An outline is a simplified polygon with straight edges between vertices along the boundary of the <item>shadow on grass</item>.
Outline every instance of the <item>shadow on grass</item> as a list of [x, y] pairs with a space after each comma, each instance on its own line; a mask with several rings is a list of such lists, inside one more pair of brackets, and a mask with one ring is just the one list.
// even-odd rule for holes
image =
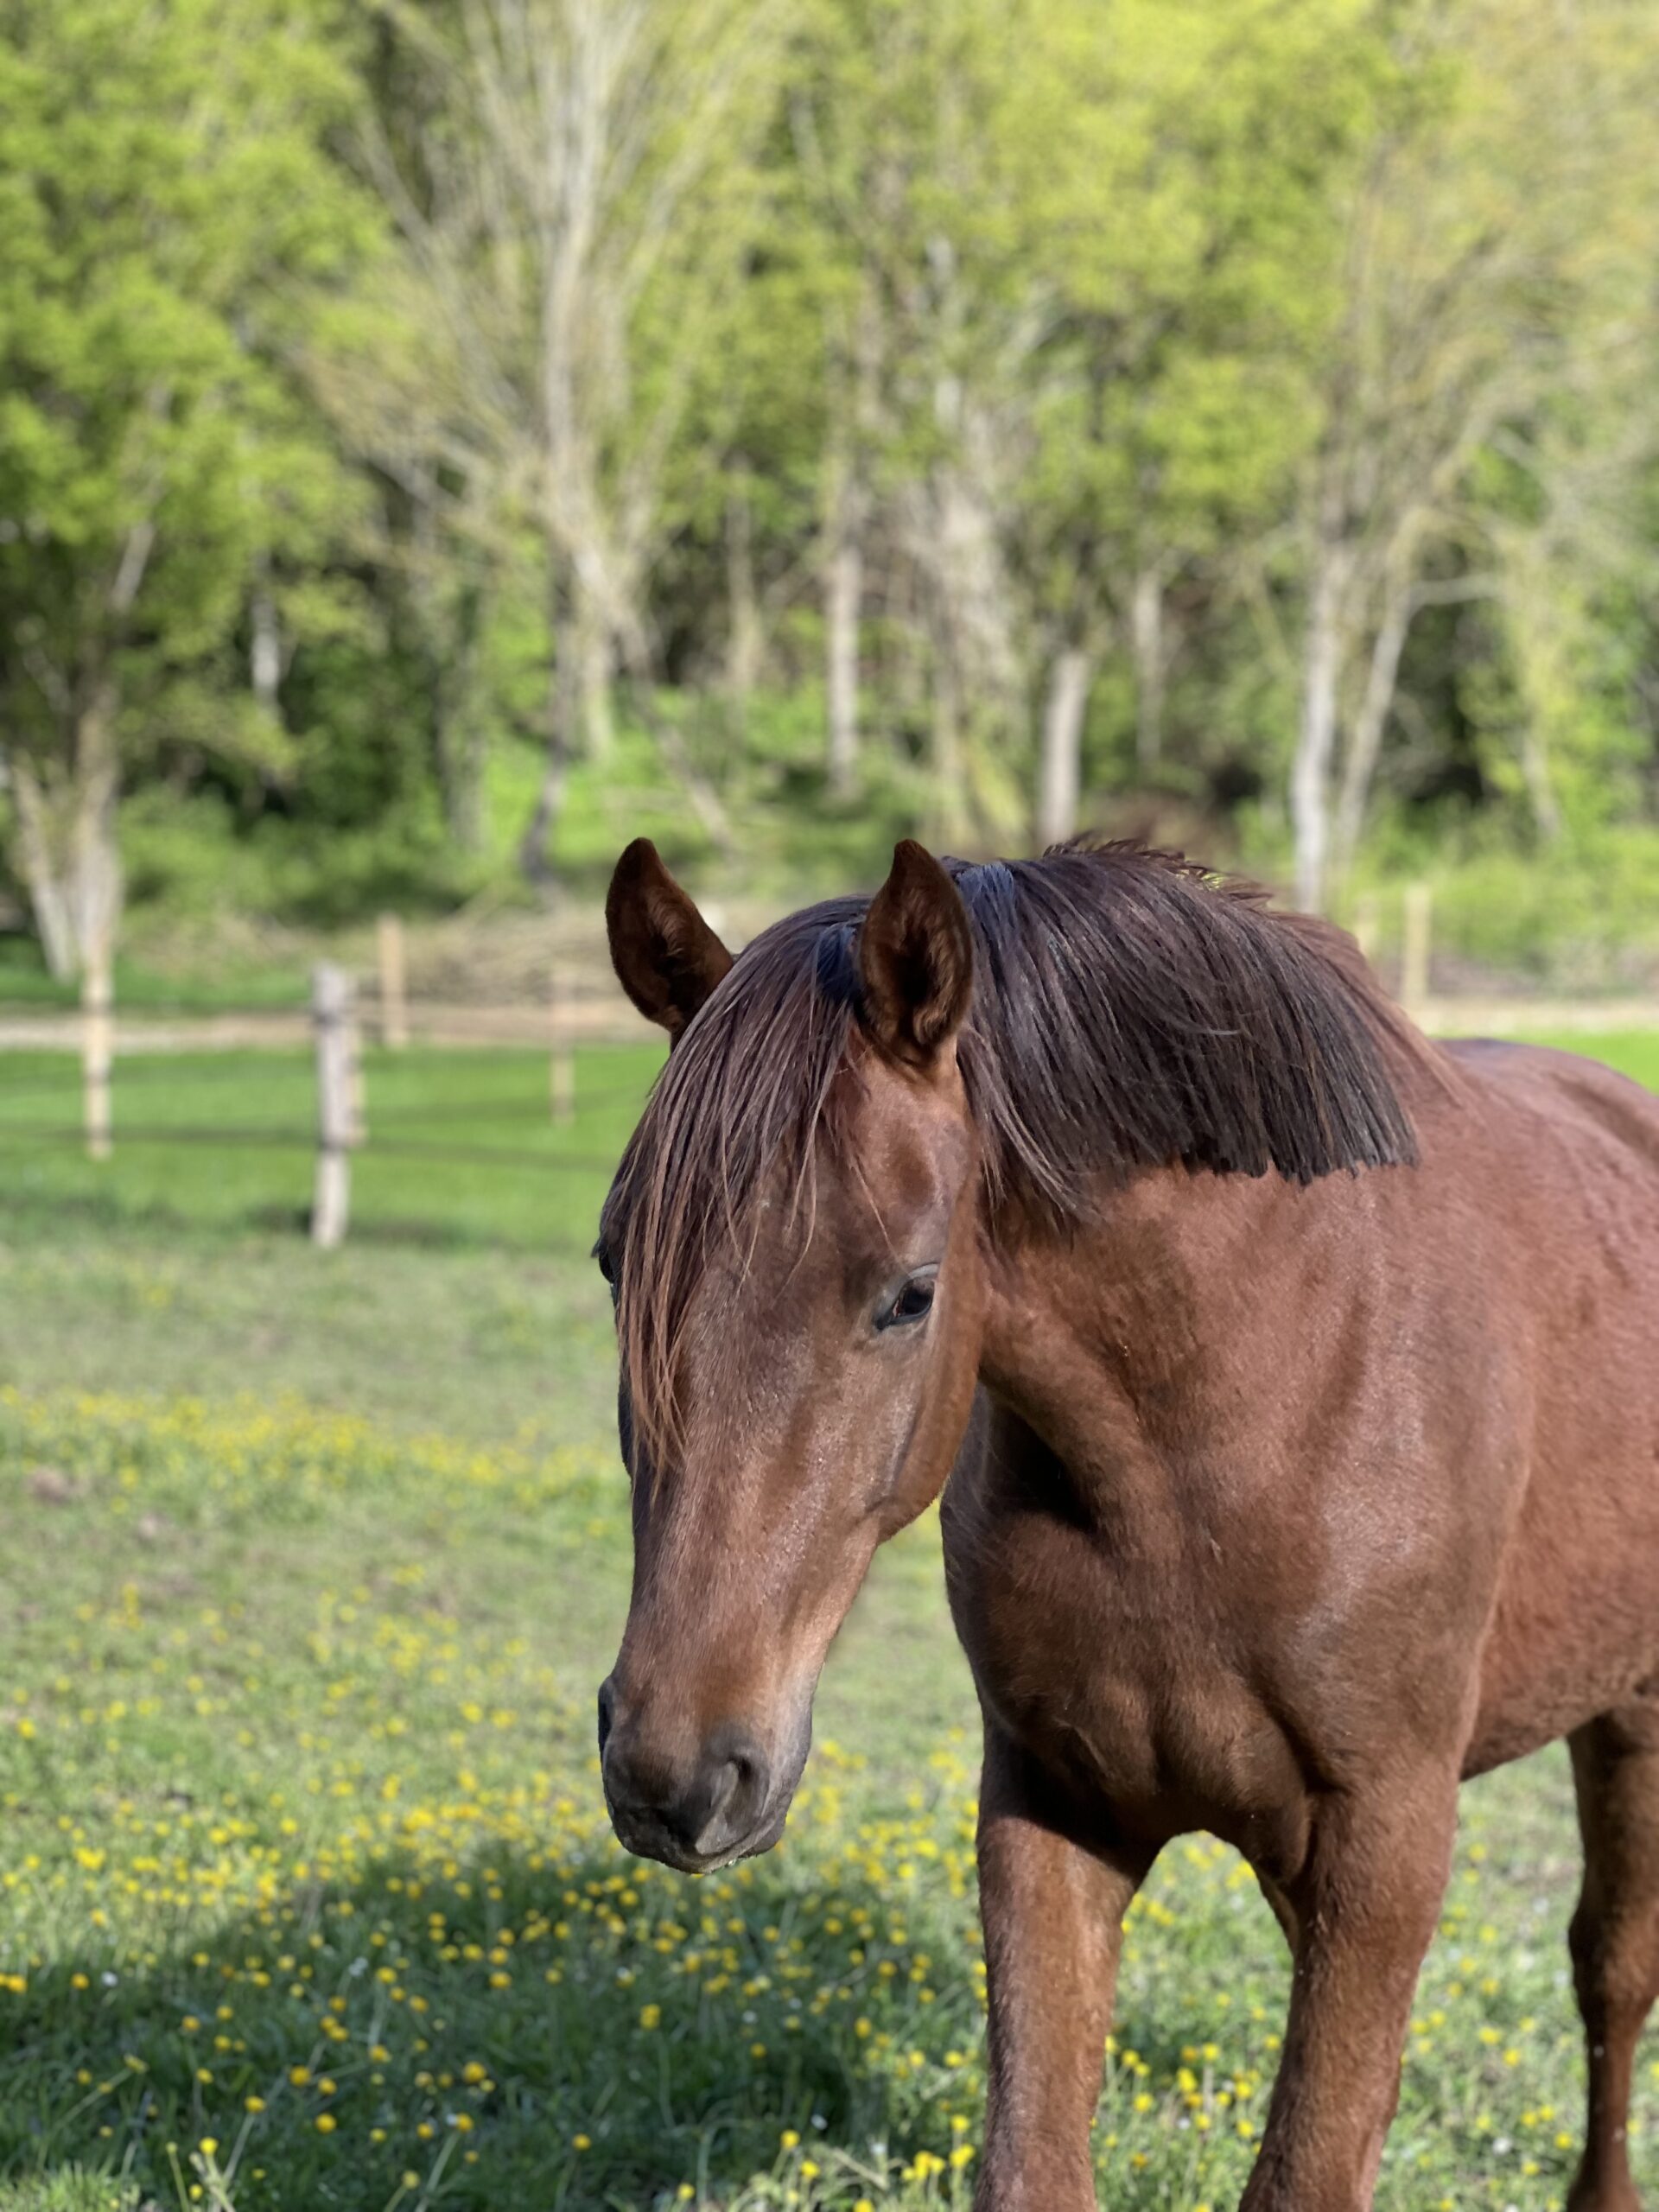
[[138, 1968], [67, 1956], [30, 1974], [25, 1992], [6, 1994], [8, 2085], [0, 2119], [0, 2208], [107, 2205], [124, 2186], [146, 2201], [233, 2202], [238, 2212], [437, 2202], [467, 2208], [639, 2207], [737, 2196], [748, 2183], [810, 2155], [850, 2202], [885, 2182], [890, 2161], [952, 2143], [951, 2113], [977, 2110], [979, 2019], [960, 1910], [850, 1861], [834, 1886], [769, 1861], [697, 1883], [593, 1848], [569, 1858], [494, 1852], [483, 1864], [417, 1852], [365, 1865], [354, 1883], [289, 1890], [197, 1940], [159, 1947]]

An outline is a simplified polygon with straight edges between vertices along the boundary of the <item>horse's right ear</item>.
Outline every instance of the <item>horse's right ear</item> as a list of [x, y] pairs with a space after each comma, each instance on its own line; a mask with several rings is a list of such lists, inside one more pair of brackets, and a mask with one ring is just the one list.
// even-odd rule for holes
[[622, 988], [640, 1013], [668, 1031], [671, 1046], [734, 963], [732, 956], [671, 874], [651, 840], [639, 837], [624, 850], [613, 872], [605, 906], [611, 959]]
[[943, 866], [921, 845], [906, 838], [897, 844], [889, 876], [870, 902], [859, 932], [858, 956], [864, 1023], [880, 1049], [896, 1060], [919, 1068], [931, 1068], [950, 1044], [966, 1015], [971, 994], [974, 950], [967, 912], [957, 887]]

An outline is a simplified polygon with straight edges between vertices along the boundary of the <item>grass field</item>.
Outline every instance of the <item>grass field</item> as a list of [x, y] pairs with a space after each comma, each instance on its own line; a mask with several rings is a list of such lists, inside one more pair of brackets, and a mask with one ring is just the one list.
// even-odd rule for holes
[[[606, 1828], [591, 1745], [592, 1694], [613, 1655], [627, 1596], [626, 1499], [612, 1441], [609, 1310], [587, 1255], [599, 1192], [653, 1063], [646, 1052], [584, 1058], [574, 1128], [546, 1127], [543, 1064], [532, 1055], [410, 1055], [369, 1066], [371, 1133], [408, 1147], [359, 1161], [353, 1241], [319, 1256], [297, 1235], [309, 1183], [304, 1069], [281, 1056], [124, 1065], [118, 1078], [118, 1159], [102, 1171], [33, 1131], [73, 1117], [73, 1071], [65, 1061], [7, 1059], [0, 1080], [0, 2209], [23, 2212], [200, 2204], [234, 2212], [412, 2208], [914, 2207], [966, 2202], [980, 2123], [983, 2063], [970, 1847], [976, 1746], [972, 1697], [946, 1624], [931, 1518], [884, 1554], [830, 1661], [807, 1783], [779, 1853], [701, 1885], [625, 1859]], [[1564, 1761], [1554, 1751], [1471, 1788], [1442, 1931], [1425, 1973], [1378, 2202], [1393, 2211], [1560, 2204], [1578, 2138], [1582, 2071], [1563, 1947], [1577, 1859]], [[1245, 2180], [1270, 2084], [1288, 1978], [1282, 1943], [1246, 1869], [1198, 1839], [1171, 1850], [1135, 1911], [1096, 2136], [1103, 2202], [1145, 2212], [1228, 2207]], [[1649, 2041], [1641, 2071], [1637, 2165], [1659, 2188], [1659, 2041]], [[296, 1133], [299, 1143], [175, 1147], [131, 1139], [159, 1127]], [[1598, 1047], [1659, 1084], [1659, 1038]]]

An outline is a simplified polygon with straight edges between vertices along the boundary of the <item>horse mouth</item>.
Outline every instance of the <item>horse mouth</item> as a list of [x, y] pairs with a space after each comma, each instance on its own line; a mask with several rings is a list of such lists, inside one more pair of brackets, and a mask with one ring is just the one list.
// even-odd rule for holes
[[721, 1844], [716, 1850], [703, 1852], [676, 1833], [650, 1809], [612, 1803], [608, 1808], [614, 1834], [630, 1855], [647, 1859], [688, 1875], [699, 1876], [717, 1872], [744, 1859], [765, 1854], [782, 1840], [791, 1797], [786, 1796], [780, 1805], [769, 1810], [746, 1835]]

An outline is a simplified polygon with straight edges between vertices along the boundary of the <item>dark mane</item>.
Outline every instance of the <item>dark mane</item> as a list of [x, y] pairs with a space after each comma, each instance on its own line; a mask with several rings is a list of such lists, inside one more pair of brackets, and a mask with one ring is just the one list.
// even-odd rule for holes
[[[1062, 1229], [1084, 1217], [1095, 1178], [1178, 1163], [1220, 1173], [1279, 1173], [1294, 1181], [1415, 1160], [1414, 1135], [1394, 1077], [1426, 1047], [1380, 991], [1349, 938], [1318, 919], [1273, 911], [1257, 887], [1220, 879], [1177, 856], [1121, 843], [1058, 848], [1039, 861], [946, 864], [969, 915], [976, 955], [972, 1007], [957, 1046], [994, 1220], [1016, 1214]], [[831, 1090], [858, 1015], [857, 929], [868, 901], [849, 896], [803, 910], [766, 931], [746, 950], [681, 1038], [626, 1149], [606, 1208], [604, 1239], [618, 1253], [621, 1347], [638, 1421], [661, 1444], [672, 1434], [673, 1367], [690, 1295], [719, 1237], [741, 1244], [744, 1207], [763, 1177], [778, 1166], [805, 1205]]]

